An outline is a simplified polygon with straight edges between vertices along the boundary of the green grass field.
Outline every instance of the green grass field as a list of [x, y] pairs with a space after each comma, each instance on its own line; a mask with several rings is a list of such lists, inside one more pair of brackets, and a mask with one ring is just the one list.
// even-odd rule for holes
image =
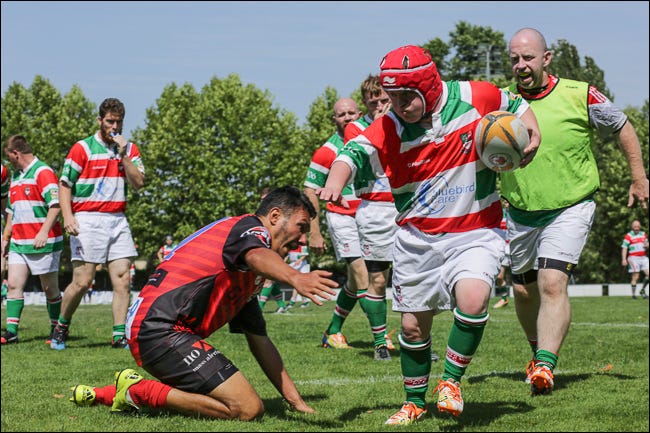
[[[293, 308], [289, 314], [272, 314], [277, 305], [272, 301], [266, 304], [268, 330], [306, 401], [317, 410], [316, 414], [307, 415], [286, 411], [280, 396], [268, 381], [248, 350], [243, 335], [230, 335], [224, 328], [208, 339], [236, 364], [257, 390], [265, 403], [266, 414], [263, 420], [250, 423], [189, 418], [174, 414], [145, 412], [139, 416], [111, 415], [107, 406], [78, 408], [68, 401], [71, 386], [79, 383], [101, 386], [111, 383], [114, 372], [126, 367], [137, 368], [129, 352], [110, 348], [111, 313], [109, 305], [81, 305], [75, 315], [67, 351], [54, 352], [44, 342], [49, 330], [44, 306], [26, 306], [21, 320], [19, 344], [2, 347], [2, 431], [262, 431], [273, 432], [342, 431], [628, 431], [648, 432], [649, 404], [648, 302], [624, 297], [572, 297], [573, 312], [571, 329], [560, 354], [554, 394], [547, 396], [530, 397], [523, 371], [531, 352], [516, 319], [513, 304], [498, 310], [489, 309], [491, 315], [481, 344], [462, 382], [465, 409], [459, 420], [438, 415], [431, 397], [428, 414], [417, 423], [405, 428], [384, 425], [385, 420], [399, 409], [404, 398], [398, 350], [394, 352], [392, 362], [374, 362], [368, 323], [358, 305], [348, 319], [343, 330], [354, 349], [344, 351], [320, 348], [320, 339], [332, 313], [334, 302], [326, 302], [323, 307]], [[433, 349], [442, 359], [433, 365], [429, 390], [434, 387], [443, 370], [443, 358], [452, 315], [448, 312], [434, 318]], [[398, 328], [399, 315], [389, 311], [388, 329]], [[3, 327], [7, 312], [2, 308]]]

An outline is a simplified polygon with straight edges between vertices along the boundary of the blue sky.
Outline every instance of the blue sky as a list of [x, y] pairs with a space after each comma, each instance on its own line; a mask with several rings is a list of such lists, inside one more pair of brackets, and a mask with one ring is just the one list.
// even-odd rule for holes
[[549, 45], [563, 38], [577, 48], [580, 57], [590, 56], [605, 73], [605, 80], [619, 106], [641, 106], [648, 97], [649, 2], [489, 2], [341, 2], [143, 2], [131, 1], [65, 2], [1, 1], [1, 80], [2, 96], [13, 81], [28, 87], [36, 75], [43, 75], [64, 95], [76, 83], [97, 106], [105, 97], [118, 97], [126, 104], [125, 132], [145, 126], [146, 109], [154, 105], [166, 85], [190, 83], [199, 91], [214, 75], [222, 79], [232, 72], [238, 74], [243, 82], [269, 91], [276, 106], [295, 113], [300, 123], [304, 122], [311, 103], [329, 86], [335, 87], [341, 96], [348, 96], [369, 73], [377, 73], [379, 60], [387, 52], [404, 44], [422, 44], [436, 37], [449, 42], [449, 34], [460, 20], [502, 32], [507, 40], [521, 27], [535, 27], [544, 34]]

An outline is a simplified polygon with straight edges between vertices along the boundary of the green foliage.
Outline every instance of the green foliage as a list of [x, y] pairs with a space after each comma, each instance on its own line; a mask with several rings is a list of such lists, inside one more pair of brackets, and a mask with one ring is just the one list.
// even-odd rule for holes
[[449, 70], [446, 79], [463, 80], [486, 79], [490, 80], [495, 76], [504, 76], [510, 69], [504, 69], [504, 59], [508, 58], [505, 52], [507, 46], [502, 32], [492, 30], [491, 27], [475, 26], [461, 20], [456, 26], [455, 30], [450, 32], [450, 41], [449, 45], [454, 55], [449, 64]]
[[3, 143], [11, 135], [23, 135], [31, 145], [35, 155], [52, 167], [58, 174], [69, 149], [75, 142], [92, 134], [96, 126], [96, 116], [95, 105], [85, 97], [78, 86], [73, 86], [69, 92], [62, 97], [59, 91], [46, 79], [38, 74], [28, 89], [16, 82], [10, 85], [2, 99], [1, 139]]
[[435, 38], [422, 45], [422, 47], [430, 52], [440, 75], [443, 80], [451, 79], [449, 76], [449, 67], [448, 63], [445, 59], [449, 54], [451, 49], [450, 45], [446, 43], [439, 38]]
[[[102, 386], [112, 383], [114, 372], [124, 368], [134, 368], [148, 379], [153, 378], [136, 365], [129, 351], [112, 349], [109, 345], [112, 321], [110, 305], [80, 305], [71, 328], [68, 350], [56, 352], [43, 343], [50, 329], [45, 306], [26, 306], [21, 321], [18, 345], [2, 346], [2, 376], [1, 415], [2, 431], [211, 431], [306, 432], [329, 431], [364, 432], [537, 431], [648, 431], [648, 303], [626, 297], [572, 298], [572, 324], [560, 354], [553, 395], [532, 397], [524, 380], [524, 367], [530, 356], [530, 350], [512, 306], [492, 311], [481, 343], [461, 384], [466, 409], [459, 419], [439, 415], [431, 391], [443, 372], [444, 357], [432, 366], [427, 397], [430, 412], [417, 423], [405, 428], [384, 425], [385, 420], [399, 409], [404, 397], [399, 351], [394, 351], [390, 362], [373, 362], [372, 338], [367, 319], [357, 304], [342, 329], [353, 348], [349, 350], [321, 349], [319, 345], [323, 331], [332, 314], [334, 302], [328, 301], [321, 307], [295, 308], [285, 315], [270, 314], [276, 307], [274, 302], [267, 302], [265, 314], [268, 330], [304, 400], [318, 412], [310, 415], [289, 411], [248, 350], [243, 335], [229, 333], [225, 326], [207, 339], [237, 366], [258, 392], [267, 411], [259, 423], [198, 419], [164, 411], [160, 413], [144, 410], [141, 416], [112, 416], [108, 406], [76, 407], [69, 401], [70, 387], [79, 384]], [[453, 315], [446, 311], [433, 319], [432, 348], [438, 355], [444, 355]], [[388, 305], [388, 330], [399, 327], [399, 317]], [[2, 307], [2, 322], [7, 317]]]
[[[621, 267], [621, 243], [625, 234], [629, 231], [633, 220], [638, 219], [642, 224], [644, 230], [648, 231], [647, 222], [647, 212], [643, 211], [636, 202], [632, 208], [627, 207], [629, 189], [631, 182], [629, 165], [615, 138], [605, 140], [597, 138], [594, 153], [598, 164], [601, 182], [600, 190], [595, 194], [595, 201], [597, 205], [595, 217], [590, 236], [582, 254], [580, 264], [576, 272], [576, 282], [608, 281], [613, 282], [629, 282], [629, 275], [626, 268]], [[648, 100], [646, 100], [642, 111], [629, 107], [625, 110], [629, 120], [635, 128], [641, 147], [646, 174], [648, 171]]]
[[[59, 91], [46, 79], [37, 74], [29, 89], [14, 81], [3, 95], [1, 105], [2, 115], [0, 135], [3, 145], [11, 135], [23, 135], [30, 144], [35, 155], [50, 166], [59, 175], [68, 151], [75, 142], [93, 134], [97, 126], [97, 118], [96, 106], [84, 96], [80, 88], [75, 85], [62, 97]], [[68, 268], [70, 263], [70, 251], [68, 242], [64, 242], [64, 248], [61, 259], [62, 268]], [[2, 161], [10, 171], [14, 168]]]
[[[336, 130], [332, 120], [333, 105], [341, 97], [336, 89], [329, 86], [312, 102], [305, 126], [297, 126], [295, 114], [273, 106], [272, 95], [249, 84], [243, 84], [237, 75], [233, 74], [224, 79], [214, 78], [199, 91], [190, 85], [168, 84], [148, 111], [144, 128], [135, 130], [132, 138], [140, 148], [145, 166], [145, 187], [138, 192], [128, 189], [127, 215], [142, 259], [148, 259], [150, 267], [166, 233], [171, 233], [179, 240], [208, 223], [222, 217], [256, 211], [261, 188], [292, 184], [301, 188], [312, 153]], [[46, 78], [37, 75], [28, 89], [17, 83], [11, 84], [1, 99], [1, 136], [3, 142], [12, 134], [23, 134], [32, 145], [36, 155], [60, 173], [65, 156], [73, 143], [92, 134], [97, 128], [96, 105], [87, 99], [76, 84], [63, 97]], [[576, 273], [578, 282], [626, 282], [629, 276], [620, 266], [620, 242], [633, 219], [648, 220], [638, 207], [626, 208], [629, 181], [629, 169], [616, 140], [595, 138], [594, 151], [600, 170], [602, 187], [595, 197], [598, 206], [593, 228]], [[490, 81], [504, 88], [512, 81], [506, 43], [502, 32], [460, 21], [450, 33], [448, 42], [436, 37], [421, 45], [431, 52], [443, 79], [486, 79], [486, 48], [490, 47]], [[563, 39], [551, 45], [554, 55], [550, 70], [560, 76], [590, 82], [611, 98], [603, 72], [590, 57], [585, 57], [582, 65], [577, 48]], [[627, 107], [626, 111], [639, 136], [647, 173], [648, 141], [648, 100], [642, 108]], [[331, 247], [323, 257], [312, 257], [311, 267], [328, 267], [342, 272], [343, 264], [335, 262]], [[367, 76], [362, 75], [351, 96], [363, 110], [358, 87]], [[330, 245], [324, 209], [321, 205], [321, 231]], [[69, 245], [66, 241], [61, 263], [64, 270], [69, 266]]]
[[577, 48], [569, 43], [565, 39], [561, 39], [549, 47], [553, 54], [551, 62], [548, 69], [549, 73], [564, 78], [587, 82], [595, 86], [604, 94], [612, 99], [610, 91], [606, 87], [604, 79], [604, 73], [595, 63], [593, 59], [589, 57], [585, 57], [585, 66], [582, 66]]
[[154, 254], [166, 233], [173, 233], [177, 239], [181, 239], [208, 223], [226, 216], [232, 216], [255, 211], [259, 201], [259, 191], [265, 186], [302, 185], [307, 165], [295, 162], [305, 160], [308, 146], [293, 114], [273, 107], [270, 95], [252, 85], [244, 85], [237, 75], [233, 74], [224, 79], [214, 77], [198, 93], [189, 83], [179, 87], [174, 84], [168, 85], [154, 107], [149, 109], [146, 128], [133, 134], [140, 146], [146, 170], [146, 185], [142, 192], [132, 194], [130, 221], [133, 233], [142, 250]]

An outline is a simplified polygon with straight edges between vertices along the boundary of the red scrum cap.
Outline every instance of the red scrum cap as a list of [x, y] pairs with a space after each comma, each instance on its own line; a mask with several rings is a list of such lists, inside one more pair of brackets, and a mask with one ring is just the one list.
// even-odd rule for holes
[[396, 49], [385, 55], [380, 64], [380, 78], [381, 84], [385, 91], [404, 90], [414, 90], [423, 101], [425, 108], [425, 113], [432, 111], [437, 100], [442, 92], [442, 82], [435, 64], [429, 52], [419, 46], [407, 45]]

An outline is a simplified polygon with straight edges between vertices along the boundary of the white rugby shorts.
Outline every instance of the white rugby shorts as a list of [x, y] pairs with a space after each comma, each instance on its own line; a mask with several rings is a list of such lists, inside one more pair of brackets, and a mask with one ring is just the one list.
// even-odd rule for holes
[[326, 216], [328, 225], [328, 229], [337, 260], [340, 261], [344, 258], [349, 257], [361, 257], [361, 252], [360, 248], [359, 235], [356, 221], [354, 216], [341, 214], [327, 211]]
[[137, 257], [137, 253], [126, 216], [122, 213], [86, 212], [77, 212], [75, 216], [79, 225], [79, 235], [70, 237], [71, 261], [81, 261], [89, 263], [106, 263], [117, 259]]
[[500, 269], [500, 261], [503, 254], [503, 239], [492, 229], [479, 229], [467, 232], [432, 235], [426, 234], [408, 224], [397, 229], [393, 258], [393, 297], [392, 310], [398, 312], [434, 311], [434, 313], [455, 308], [456, 304], [452, 291], [455, 284], [460, 280], [469, 278], [483, 280], [492, 288]]
[[374, 201], [362, 200], [356, 212], [356, 220], [358, 228], [361, 252], [362, 256], [364, 260], [384, 261], [393, 261], [392, 253], [395, 236], [398, 227], [394, 220], [398, 213], [393, 202]]
[[532, 269], [538, 270], [537, 258], [541, 257], [553, 259], [574, 264], [578, 264], [581, 253], [586, 243], [593, 221], [596, 205], [594, 201], [584, 201], [566, 209], [547, 225], [539, 227], [531, 227], [517, 223], [508, 217], [507, 226], [510, 249], [511, 270], [513, 274], [521, 274]]
[[650, 270], [649, 259], [647, 256], [627, 256], [628, 266], [628, 273], [635, 273], [643, 271], [647, 271]]
[[8, 265], [26, 265], [32, 275], [36, 276], [60, 271], [59, 270], [60, 259], [62, 251], [58, 251], [34, 254], [24, 254], [13, 251], [9, 251], [7, 262]]

